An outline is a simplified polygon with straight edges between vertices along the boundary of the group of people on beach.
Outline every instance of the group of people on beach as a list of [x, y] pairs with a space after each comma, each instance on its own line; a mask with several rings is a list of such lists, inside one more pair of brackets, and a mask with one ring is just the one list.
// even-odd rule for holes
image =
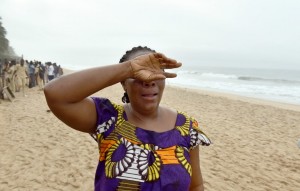
[[26, 60], [22, 59], [16, 59], [12, 60], [4, 59], [0, 59], [0, 98], [4, 98], [3, 92], [3, 88], [8, 87], [11, 91], [13, 93], [22, 91], [24, 97], [25, 95], [26, 88], [30, 88], [37, 87], [41, 90], [43, 90], [45, 84], [53, 79], [63, 75], [63, 70], [60, 65], [50, 62], [43, 63], [40, 61], [35, 61], [37, 60], [31, 61]]

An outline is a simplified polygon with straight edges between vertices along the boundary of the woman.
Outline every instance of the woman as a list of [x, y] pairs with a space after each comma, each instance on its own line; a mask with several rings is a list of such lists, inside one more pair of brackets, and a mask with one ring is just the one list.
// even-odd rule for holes
[[[47, 84], [44, 90], [48, 105], [54, 114], [65, 123], [74, 129], [92, 134], [98, 142], [100, 157], [95, 178], [95, 190], [126, 190], [126, 188], [137, 188], [134, 190], [173, 190], [204, 190], [199, 161], [199, 144], [209, 145], [210, 141], [199, 129], [195, 120], [180, 112], [159, 105], [161, 100], [165, 85], [165, 78], [174, 78], [176, 74], [164, 72], [164, 69], [170, 69], [180, 67], [181, 63], [169, 58], [146, 47], [136, 47], [126, 53], [117, 64], [89, 69], [63, 76]], [[105, 98], [87, 97], [98, 91], [121, 81], [121, 83], [125, 92], [123, 98], [124, 105], [118, 105]]]

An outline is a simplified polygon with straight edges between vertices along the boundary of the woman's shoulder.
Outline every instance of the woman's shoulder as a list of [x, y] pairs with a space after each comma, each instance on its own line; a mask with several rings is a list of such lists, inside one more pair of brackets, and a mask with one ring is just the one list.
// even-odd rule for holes
[[123, 106], [116, 103], [115, 103], [109, 99], [108, 98], [98, 97], [91, 97], [95, 104], [96, 108], [98, 112], [101, 111], [115, 111], [120, 112], [122, 110]]
[[114, 104], [110, 99], [102, 97], [91, 97], [91, 98], [94, 102], [96, 105], [107, 106], [113, 106]]
[[170, 116], [176, 116], [176, 118], [180, 118], [184, 120], [190, 121], [194, 121], [195, 119], [195, 118], [191, 116], [187, 113], [183, 111], [177, 110], [176, 109], [164, 106], [161, 106], [162, 109]]

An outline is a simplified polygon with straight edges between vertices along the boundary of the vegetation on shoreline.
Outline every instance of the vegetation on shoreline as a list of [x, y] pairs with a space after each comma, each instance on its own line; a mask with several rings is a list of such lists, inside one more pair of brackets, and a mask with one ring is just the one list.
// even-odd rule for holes
[[1, 58], [5, 59], [3, 58], [12, 59], [17, 57], [17, 56], [14, 51], [12, 47], [10, 46], [9, 41], [6, 37], [7, 32], [3, 25], [2, 24], [2, 19], [0, 16], [0, 58]]

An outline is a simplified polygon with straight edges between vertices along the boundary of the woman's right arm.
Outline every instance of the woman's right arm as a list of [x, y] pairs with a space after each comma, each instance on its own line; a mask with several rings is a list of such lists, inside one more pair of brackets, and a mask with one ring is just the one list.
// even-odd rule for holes
[[54, 114], [62, 121], [69, 126], [77, 130], [90, 133], [94, 132], [96, 125], [97, 116], [96, 115], [96, 109], [93, 100], [87, 97], [102, 89], [109, 86], [122, 81], [130, 77], [132, 72], [128, 61], [124, 63], [94, 68], [72, 73], [53, 80], [46, 85], [44, 89], [45, 96], [49, 107]]
[[77, 72], [68, 75], [64, 75], [50, 82], [45, 86], [44, 91], [48, 105], [53, 113], [62, 121], [69, 126], [77, 130], [90, 133], [95, 132], [97, 118], [95, 105], [92, 99], [87, 97], [98, 91], [114, 84], [124, 81], [128, 78], [133, 78], [144, 81], [148, 81], [167, 78], [165, 77], [176, 77], [176, 74], [168, 73], [164, 73], [161, 68], [167, 69], [176, 68], [182, 65], [175, 60], [170, 59], [159, 53], [155, 53], [139, 56], [132, 60], [126, 61], [122, 63], [108, 66], [98, 67]]

